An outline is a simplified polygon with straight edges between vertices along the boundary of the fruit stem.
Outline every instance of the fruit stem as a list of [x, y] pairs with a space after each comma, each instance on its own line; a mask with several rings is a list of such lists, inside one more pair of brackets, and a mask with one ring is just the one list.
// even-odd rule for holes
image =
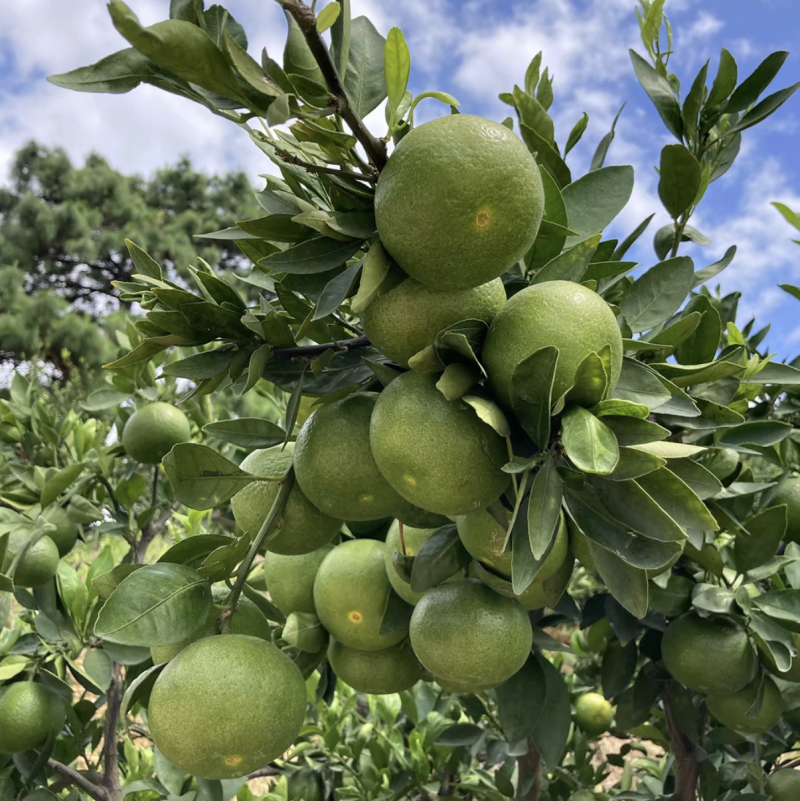
[[[283, 508], [294, 483], [293, 471], [291, 471], [281, 483], [279, 491], [255, 538], [245, 559], [240, 563], [235, 584], [227, 600], [226, 606], [230, 611], [234, 610], [252, 566], [254, 560], [263, 543], [267, 541], [270, 530]], [[230, 633], [231, 615], [226, 615], [222, 621], [221, 630], [222, 634]]]
[[404, 525], [402, 521], [398, 520], [399, 535], [402, 551], [403, 556], [407, 555], [406, 547], [404, 537]]
[[333, 97], [334, 108], [346, 122], [362, 146], [373, 165], [379, 171], [385, 166], [387, 159], [386, 143], [372, 135], [360, 117], [351, 106], [344, 87], [325, 43], [317, 29], [316, 18], [312, 9], [300, 0], [276, 0], [280, 5], [293, 17], [304, 36], [309, 48], [319, 67], [327, 86]]

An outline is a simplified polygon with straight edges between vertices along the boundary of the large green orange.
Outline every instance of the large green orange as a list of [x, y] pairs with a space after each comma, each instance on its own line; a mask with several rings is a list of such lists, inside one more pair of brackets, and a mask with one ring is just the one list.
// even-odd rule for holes
[[[268, 541], [267, 550], [286, 555], [296, 555], [312, 552], [328, 542], [341, 530], [342, 521], [322, 512], [309, 500], [297, 482], [290, 491], [283, 514], [277, 525], [277, 532]], [[261, 481], [251, 483], [232, 497], [231, 506], [235, 520], [244, 531], [255, 537], [269, 512], [280, 488], [279, 481]], [[280, 452], [281, 445], [273, 448], [254, 451], [241, 462], [241, 468], [255, 475], [267, 475], [269, 467], [276, 454]], [[294, 448], [294, 443], [288, 443], [285, 450], [292, 455]]]
[[[506, 531], [488, 511], [481, 510], [468, 515], [457, 517], [456, 524], [461, 542], [472, 557], [503, 576], [510, 578], [512, 574], [511, 566], [512, 556], [512, 549], [502, 550], [506, 535]], [[537, 574], [536, 579], [541, 582], [553, 575], [563, 563], [569, 550], [569, 537], [563, 513], [560, 520], [552, 548]]]
[[415, 608], [410, 625], [411, 644], [422, 665], [440, 681], [474, 691], [496, 687], [518, 671], [525, 662], [532, 646], [532, 628], [527, 612], [517, 601], [498, 594], [482, 583], [472, 579], [460, 579], [439, 585], [426, 592]]
[[800, 771], [793, 769], [781, 769], [770, 775], [766, 788], [768, 792], [774, 801], [797, 801], [800, 797]]
[[747, 714], [754, 704], [758, 694], [758, 687], [756, 683], [736, 693], [721, 695], [709, 695], [706, 701], [709, 710], [716, 719], [725, 726], [735, 731], [747, 734], [760, 734], [769, 730], [779, 721], [782, 711], [782, 700], [780, 691], [772, 680], [764, 679], [765, 683], [763, 701], [760, 709], [753, 717]]
[[376, 221], [381, 240], [390, 254], [412, 278], [435, 289], [462, 289], [481, 285], [497, 277], [523, 257], [533, 245], [542, 219], [544, 194], [538, 166], [522, 141], [509, 128], [480, 117], [460, 114], [441, 117], [412, 130], [394, 150], [380, 176], [375, 197]]
[[406, 631], [398, 631], [388, 634], [381, 634], [380, 630], [383, 617], [392, 589], [385, 567], [384, 555], [385, 543], [368, 539], [349, 540], [339, 545], [325, 557], [318, 570], [314, 585], [314, 601], [318, 617], [333, 637], [348, 646], [362, 650], [379, 650], [400, 642], [406, 635]]
[[181, 410], [170, 404], [162, 402], [155, 402], [140, 408], [129, 417], [123, 429], [122, 442], [128, 457], [144, 464], [158, 464], [174, 445], [191, 440], [191, 430], [188, 418]]
[[303, 723], [306, 705], [305, 683], [299, 670], [289, 657], [269, 642], [253, 637], [231, 634], [201, 639], [178, 654], [159, 675], [153, 687], [148, 706], [148, 719], [155, 744], [168, 760], [192, 775], [208, 779], [223, 779], [243, 776], [265, 765], [286, 751], [296, 738]]
[[608, 730], [613, 718], [613, 707], [600, 693], [585, 693], [578, 698], [575, 704], [575, 719], [578, 726], [591, 736], [596, 736]]
[[435, 290], [409, 278], [376, 299], [368, 306], [364, 314], [364, 329], [372, 344], [386, 356], [406, 368], [410, 358], [433, 343], [440, 331], [452, 324], [467, 319], [478, 319], [490, 323], [506, 302], [506, 294], [502, 280], [498, 278], [485, 284], [467, 289], [444, 291]]
[[374, 457], [381, 472], [398, 493], [409, 502], [423, 509], [443, 515], [462, 515], [487, 507], [497, 499], [510, 483], [510, 476], [500, 469], [508, 460], [505, 440], [479, 419], [474, 410], [462, 400], [448, 401], [436, 387], [437, 376], [409, 371], [394, 379], [379, 396], [370, 426], [370, 441]]
[[[194, 642], [205, 637], [218, 635], [220, 629], [219, 620], [230, 592], [226, 586], [217, 585], [212, 588], [213, 604], [205, 626], [197, 635], [170, 645], [151, 647], [150, 652], [153, 663], [158, 664], [169, 661]], [[240, 596], [235, 610], [230, 619], [230, 633], [251, 636], [271, 641], [272, 630], [268, 620], [255, 603], [246, 597]]]
[[800, 476], [792, 476], [783, 481], [771, 501], [772, 506], [783, 504], [787, 506], [788, 525], [784, 539], [787, 541], [800, 542]]
[[51, 694], [42, 684], [26, 681], [22, 681], [0, 688], [0, 753], [14, 753], [38, 748], [46, 741], [53, 722], [53, 700]]
[[400, 643], [378, 651], [362, 651], [344, 645], [336, 640], [332, 640], [328, 653], [330, 664], [337, 676], [358, 692], [373, 694], [397, 693], [408, 689], [423, 677], [423, 671], [407, 639]]
[[307, 554], [292, 556], [283, 555], [268, 551], [264, 560], [264, 573], [269, 594], [273, 602], [285, 616], [295, 612], [316, 613], [313, 596], [314, 579], [323, 560], [335, 547], [331, 544], [327, 544]]
[[[393, 555], [395, 551], [402, 553], [402, 546], [399, 534], [399, 521], [394, 521], [386, 537], [384, 553], [387, 575], [392, 586], [399, 596], [408, 603], [415, 605], [424, 593], [413, 591], [408, 582], [404, 581], [398, 573], [393, 562]], [[416, 556], [424, 543], [440, 529], [436, 528], [416, 528], [404, 525], [403, 533], [407, 556]]]
[[50, 531], [47, 536], [55, 542], [60, 556], [64, 556], [71, 551], [76, 543], [78, 535], [78, 526], [70, 518], [65, 508], [60, 506], [54, 505], [45, 509], [42, 515], [47, 522], [55, 526], [55, 531]]
[[[16, 586], [32, 588], [49, 582], [57, 573], [59, 558], [58, 549], [55, 542], [47, 535], [41, 537], [27, 549], [17, 565], [13, 579]], [[12, 532], [9, 540], [4, 562], [4, 571], [9, 569], [14, 558], [25, 545], [29, 538], [30, 534], [16, 533]]]
[[311, 414], [298, 435], [295, 450], [295, 470], [298, 483], [311, 502], [328, 514], [345, 520], [366, 521], [392, 516], [401, 503], [400, 497], [379, 470], [370, 447], [370, 422], [378, 395], [372, 393], [359, 392], [320, 407]]
[[513, 296], [496, 316], [489, 329], [482, 352], [482, 362], [487, 371], [490, 386], [498, 399], [507, 406], [511, 406], [510, 383], [517, 366], [537, 350], [550, 346], [558, 348], [559, 354], [552, 392], [553, 402], [571, 387], [577, 369], [590, 353], [598, 353], [608, 344], [611, 350], [611, 384], [615, 384], [620, 375], [622, 364], [622, 338], [614, 315], [607, 303], [599, 295], [582, 285], [566, 281], [547, 281], [524, 289]]
[[663, 637], [661, 646], [663, 662], [674, 678], [689, 688], [705, 694], [731, 694], [743, 689], [755, 676], [757, 659], [754, 649], [746, 634], [740, 626], [723, 618], [703, 618], [694, 614], [688, 614], [670, 623]]

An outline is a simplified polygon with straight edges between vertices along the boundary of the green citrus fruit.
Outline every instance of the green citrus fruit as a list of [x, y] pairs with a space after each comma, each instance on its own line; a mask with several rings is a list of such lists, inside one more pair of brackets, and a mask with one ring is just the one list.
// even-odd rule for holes
[[705, 694], [723, 694], [736, 693], [747, 685], [754, 677], [757, 666], [757, 658], [752, 645], [741, 627], [722, 618], [702, 618], [693, 614], [688, 614], [670, 623], [663, 637], [661, 646], [663, 662], [674, 678], [689, 688]]
[[[191, 644], [200, 639], [219, 634], [219, 618], [225, 607], [229, 592], [226, 586], [213, 586], [212, 591], [213, 605], [205, 625], [197, 635], [170, 645], [152, 647], [150, 650], [153, 663], [158, 664], [169, 661]], [[231, 617], [230, 633], [251, 636], [271, 641], [272, 630], [268, 620], [254, 602], [244, 596], [240, 596], [235, 610]]]
[[613, 632], [609, 617], [605, 617], [593, 623], [587, 630], [586, 639], [588, 650], [598, 653], [604, 653], [606, 649]]
[[14, 753], [38, 748], [46, 741], [53, 723], [53, 701], [50, 693], [42, 684], [26, 681], [8, 685], [0, 689], [0, 753]]
[[380, 394], [370, 425], [370, 441], [375, 461], [388, 482], [409, 502], [423, 509], [443, 515], [461, 515], [487, 507], [497, 499], [510, 483], [510, 476], [500, 469], [508, 460], [505, 440], [480, 419], [472, 408], [462, 400], [449, 402], [436, 387], [437, 376], [409, 371], [394, 379]]
[[314, 603], [321, 622], [334, 638], [346, 645], [363, 650], [379, 650], [400, 642], [406, 635], [406, 631], [396, 631], [390, 634], [380, 634], [381, 623], [392, 588], [386, 573], [384, 558], [385, 543], [368, 539], [359, 539], [342, 543], [326, 556], [318, 570], [314, 585]]
[[511, 581], [495, 573], [476, 560], [471, 563], [469, 569], [469, 575], [477, 578], [496, 592], [506, 597], [518, 600], [526, 610], [541, 609], [547, 607], [554, 607], [565, 591], [573, 571], [574, 565], [574, 560], [570, 558], [564, 560], [555, 573], [545, 579], [536, 578], [519, 596], [514, 593]]
[[591, 736], [596, 736], [608, 730], [613, 718], [613, 707], [605, 697], [597, 693], [585, 693], [578, 698], [575, 704], [575, 719], [578, 726]]
[[709, 695], [706, 700], [709, 711], [723, 725], [735, 731], [747, 734], [758, 734], [766, 732], [780, 720], [782, 709], [781, 693], [773, 681], [766, 679], [763, 701], [759, 713], [748, 717], [748, 712], [754, 705], [759, 690], [756, 684], [733, 694], [717, 695]]
[[769, 776], [766, 787], [767, 791], [774, 801], [797, 801], [800, 797], [800, 771], [792, 769], [783, 769], [777, 771]]
[[[16, 586], [32, 588], [46, 583], [52, 579], [57, 573], [59, 558], [58, 548], [51, 537], [44, 535], [28, 548], [17, 565], [13, 579]], [[9, 539], [4, 562], [4, 571], [9, 569], [12, 562], [17, 553], [22, 549], [31, 536], [27, 534], [16, 534], [12, 532]]]
[[316, 613], [313, 596], [314, 581], [319, 567], [324, 559], [335, 547], [331, 544], [327, 544], [318, 549], [302, 555], [288, 556], [268, 551], [264, 559], [264, 573], [269, 594], [273, 602], [285, 616], [295, 612]]
[[265, 765], [283, 753], [295, 740], [303, 723], [306, 705], [306, 689], [301, 673], [289, 657], [266, 640], [241, 635], [229, 634], [202, 639], [188, 647], [172, 660], [156, 679], [148, 705], [148, 719], [155, 744], [170, 762], [199, 778], [222, 779], [243, 776]]
[[[289, 493], [283, 513], [277, 525], [277, 533], [268, 540], [267, 549], [278, 554], [295, 555], [309, 553], [328, 543], [341, 529], [342, 521], [325, 514], [308, 499], [299, 485], [295, 483]], [[258, 481], [250, 484], [232, 497], [231, 506], [236, 523], [249, 535], [256, 537], [280, 489], [278, 481]], [[281, 450], [281, 445], [273, 448], [253, 451], [242, 462], [240, 467], [254, 475], [268, 475], [270, 465]], [[288, 443], [284, 452], [294, 453], [294, 443]]]
[[508, 128], [481, 117], [459, 114], [437, 118], [412, 130], [397, 146], [381, 174], [374, 199], [378, 234], [389, 253], [412, 278], [435, 289], [461, 289], [478, 286], [497, 277], [526, 254], [536, 238], [542, 217], [544, 196], [539, 169], [523, 142]]
[[788, 525], [784, 539], [787, 541], [800, 542], [800, 476], [791, 476], [781, 484], [772, 499], [771, 505], [786, 504], [787, 508]]
[[395, 514], [397, 519], [407, 525], [416, 528], [438, 528], [451, 522], [447, 516], [442, 515], [427, 511], [415, 506], [404, 499]]
[[506, 294], [502, 280], [498, 278], [485, 284], [467, 289], [444, 291], [435, 290], [409, 278], [373, 300], [364, 312], [364, 330], [373, 345], [386, 356], [405, 368], [410, 358], [433, 343], [440, 331], [452, 324], [467, 319], [478, 319], [490, 323], [506, 302]]
[[288, 615], [280, 638], [290, 645], [308, 653], [318, 653], [328, 645], [329, 639], [328, 633], [324, 628], [315, 613], [293, 612]]
[[295, 450], [295, 470], [298, 483], [311, 501], [328, 514], [345, 520], [368, 521], [394, 515], [401, 502], [400, 497], [379, 470], [370, 447], [370, 422], [378, 395], [372, 393], [359, 392], [318, 408], [309, 418], [298, 435]]
[[[761, 650], [763, 660], [770, 673], [783, 680], [795, 683], [800, 683], [800, 655], [793, 657], [790, 668], [785, 672], [779, 671], [775, 661], [768, 649]], [[796, 648], [800, 649], [800, 634], [792, 634]]]
[[181, 410], [170, 404], [162, 402], [155, 402], [140, 408], [131, 415], [124, 426], [122, 440], [125, 451], [129, 457], [144, 464], [158, 464], [174, 445], [191, 440], [191, 430], [188, 418]]
[[[506, 531], [489, 512], [482, 510], [468, 515], [457, 517], [456, 524], [461, 542], [472, 557], [506, 578], [511, 578], [511, 573], [512, 549], [502, 550], [506, 535]], [[553, 546], [536, 576], [537, 580], [545, 580], [555, 573], [567, 557], [569, 540], [566, 524], [562, 513]]]
[[696, 457], [695, 460], [704, 467], [715, 475], [718, 479], [723, 480], [732, 475], [739, 463], [739, 456], [737, 452], [729, 448], [722, 447], [708, 449]]
[[411, 619], [410, 636], [412, 647], [423, 666], [435, 676], [437, 681], [451, 682], [474, 691], [498, 686], [517, 672], [525, 662], [532, 646], [532, 629], [526, 610], [515, 600], [503, 597], [480, 582], [472, 579], [460, 579], [439, 585], [426, 592], [415, 608]]
[[[393, 562], [393, 556], [395, 551], [402, 553], [402, 547], [399, 534], [399, 524], [396, 520], [390, 528], [385, 541], [384, 555], [387, 575], [392, 586], [399, 596], [408, 603], [415, 605], [424, 593], [411, 590], [410, 584], [400, 576]], [[416, 556], [424, 543], [440, 529], [436, 528], [416, 528], [404, 525], [404, 539], [407, 556]]]
[[50, 506], [42, 514], [46, 521], [55, 526], [57, 530], [49, 532], [47, 536], [54, 541], [58, 549], [59, 555], [63, 557], [70, 552], [76, 543], [78, 535], [78, 526], [70, 518], [65, 508], [60, 506]]
[[489, 384], [497, 398], [506, 406], [511, 407], [510, 383], [515, 370], [520, 363], [540, 348], [551, 346], [558, 348], [559, 354], [552, 391], [553, 402], [571, 387], [577, 369], [590, 353], [599, 353], [607, 344], [611, 349], [611, 384], [616, 384], [622, 365], [622, 340], [615, 316], [606, 302], [599, 295], [582, 285], [567, 281], [547, 281], [524, 289], [513, 296], [495, 318], [491, 325], [484, 344], [481, 360], [487, 371]]
[[423, 671], [408, 641], [404, 640], [397, 644], [378, 651], [363, 651], [346, 646], [336, 640], [332, 640], [328, 653], [330, 664], [337, 676], [358, 692], [373, 694], [381, 694], [401, 692], [410, 688], [423, 677]]

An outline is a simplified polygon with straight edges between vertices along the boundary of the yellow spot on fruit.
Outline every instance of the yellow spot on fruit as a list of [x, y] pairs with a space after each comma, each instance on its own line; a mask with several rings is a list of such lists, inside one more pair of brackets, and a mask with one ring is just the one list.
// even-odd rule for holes
[[484, 228], [488, 226], [490, 222], [491, 217], [489, 211], [485, 210], [478, 211], [476, 218], [476, 223], [479, 228]]
[[365, 495], [361, 495], [359, 500], [363, 504], [369, 504], [373, 502], [374, 498], [374, 496], [369, 494], [363, 494]]
[[403, 479], [406, 484], [411, 487], [416, 487], [418, 481], [414, 477], [408, 474], [404, 474]]
[[363, 615], [358, 611], [353, 611], [349, 612], [347, 616], [349, 621], [353, 623], [359, 624], [363, 622]]
[[238, 766], [242, 761], [242, 756], [230, 756], [225, 759], [225, 764], [229, 766], [234, 767]]

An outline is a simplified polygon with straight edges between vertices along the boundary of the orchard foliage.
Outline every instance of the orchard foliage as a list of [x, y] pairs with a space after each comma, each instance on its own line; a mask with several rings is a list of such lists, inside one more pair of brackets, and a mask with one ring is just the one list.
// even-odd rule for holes
[[[283, 773], [271, 798], [426, 798], [427, 794], [583, 801], [607, 775], [593, 757], [585, 697], [571, 722], [571, 703], [597, 687], [616, 705], [614, 732], [628, 738], [625, 754], [649, 740], [667, 749], [668, 757], [627, 762], [613, 784], [617, 799], [764, 799], [797, 739], [800, 516], [794, 473], [800, 469], [796, 422], [800, 368], [762, 349], [767, 329], [737, 322], [739, 295], [706, 286], [736, 257], [734, 242], [720, 262], [698, 265], [681, 251], [682, 242], [710, 243], [690, 222], [709, 185], [733, 166], [743, 135], [778, 109], [798, 86], [766, 93], [788, 54], [774, 53], [741, 79], [733, 55], [724, 49], [713, 77], [707, 64], [681, 87], [663, 2], [639, 0], [643, 53], [630, 52], [634, 71], [673, 139], [658, 157], [660, 200], [673, 222], [653, 233], [654, 258], [643, 266], [624, 258], [648, 229], [652, 214], [621, 242], [603, 234], [632, 197], [633, 168], [608, 164], [614, 128], [597, 145], [588, 174], [574, 177], [566, 159], [588, 128], [585, 114], [559, 146], [553, 121], [554, 83], [539, 53], [514, 91], [500, 95], [516, 114], [503, 121], [534, 155], [543, 184], [544, 216], [531, 249], [501, 275], [509, 299], [553, 281], [578, 283], [616, 319], [624, 357], [615, 368], [610, 345], [589, 353], [557, 392], [558, 347], [544, 345], [515, 365], [506, 400], [490, 390], [492, 369], [482, 358], [489, 325], [481, 320], [457, 320], [408, 361], [411, 372], [431, 374], [445, 402], [503, 443], [508, 489], [487, 507], [511, 564], [509, 577], [472, 560], [455, 525], [444, 524], [412, 555], [402, 542], [390, 565], [414, 592], [428, 592], [465, 569], [505, 597], [525, 601], [535, 589], [544, 598], [530, 613], [534, 645], [523, 667], [499, 686], [452, 694], [424, 680], [408, 691], [365, 698], [338, 681], [326, 659], [327, 634], [316, 619], [283, 614], [267, 597], [257, 557], [286, 520], [296, 483], [290, 447], [310, 408], [329, 408], [360, 391], [398, 390], [408, 374], [363, 337], [361, 314], [405, 277], [378, 236], [374, 193], [390, 149], [413, 130], [417, 103], [434, 99], [458, 115], [459, 101], [444, 92], [409, 93], [410, 53], [397, 27], [384, 38], [366, 17], [351, 18], [348, 0], [329, 3], [317, 13], [298, 0], [280, 0], [290, 24], [283, 59], [250, 57], [246, 32], [225, 9], [192, 0], [172, 0], [169, 19], [145, 29], [124, 2], [111, 0], [112, 22], [131, 47], [51, 80], [74, 90], [123, 93], [145, 82], [192, 100], [239, 125], [278, 170], [256, 194], [259, 214], [199, 236], [237, 247], [253, 267], [245, 278], [199, 259], [198, 266], [172, 264], [128, 240], [131, 274], [113, 283], [121, 299], [145, 310], [117, 339], [123, 351], [107, 366], [109, 386], [88, 396], [82, 413], [55, 414], [33, 384], [18, 375], [0, 406], [3, 444], [0, 599], [20, 604], [19, 623], [4, 636], [0, 680], [14, 684], [27, 676], [48, 689], [58, 710], [41, 748], [15, 754], [2, 776], [8, 795], [58, 778], [99, 801], [136, 792], [161, 797], [250, 798], [242, 780], [191, 778], [154, 748], [153, 769], [117, 728], [145, 737], [149, 691], [166, 669], [149, 651], [197, 638], [208, 619], [225, 634], [233, 629], [238, 599], [250, 599], [270, 622], [271, 636], [307, 678], [308, 714], [294, 747], [259, 774]], [[179, 402], [191, 417], [193, 441], [176, 444], [148, 481], [116, 442], [133, 408], [158, 399]], [[83, 532], [79, 552], [58, 561], [49, 578], [28, 588], [18, 579], [25, 556], [56, 531], [51, 510], [58, 508]], [[701, 636], [673, 645], [665, 635], [677, 620], [734, 634], [743, 649], [744, 681], [715, 695], [695, 673], [727, 671], [731, 655]], [[230, 498], [261, 481], [280, 486], [258, 532], [231, 529]], [[236, 417], [226, 409], [249, 392], [266, 393], [286, 406], [266, 417]], [[414, 609], [389, 590], [380, 635], [404, 633]], [[538, 579], [564, 521], [569, 525], [571, 551], [551, 580]], [[245, 451], [277, 448], [258, 475], [240, 468]], [[68, 768], [103, 739], [102, 772]], [[362, 122], [385, 99], [387, 129], [377, 138]], [[211, 583], [225, 586], [222, 613], [215, 618]], [[74, 699], [70, 676], [97, 700]], [[553, 627], [573, 630], [570, 647], [553, 637]], [[101, 421], [114, 415], [117, 437], [108, 438]], [[582, 333], [565, 308], [564, 330]], [[94, 547], [89, 566], [75, 557]], [[792, 225], [798, 215], [778, 208]]]

